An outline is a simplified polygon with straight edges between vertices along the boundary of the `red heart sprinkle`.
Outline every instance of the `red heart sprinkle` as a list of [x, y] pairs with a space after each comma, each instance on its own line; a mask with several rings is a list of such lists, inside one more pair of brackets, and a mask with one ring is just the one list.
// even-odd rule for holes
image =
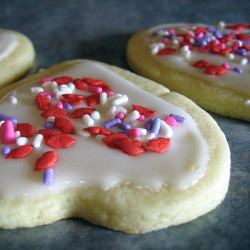
[[28, 137], [32, 137], [35, 133], [36, 131], [33, 125], [29, 123], [18, 123], [16, 126], [15, 130], [18, 131], [20, 131], [21, 136]]
[[55, 107], [51, 108], [50, 109], [43, 112], [42, 115], [44, 118], [48, 118], [49, 116], [60, 117], [64, 117], [67, 113], [68, 112], [64, 109], [59, 108]]
[[85, 128], [84, 130], [92, 134], [93, 135], [109, 135], [113, 133], [109, 130], [109, 129], [101, 127], [87, 127], [89, 128]]
[[43, 135], [46, 140], [47, 138], [52, 136], [53, 135], [57, 134], [61, 134], [58, 130], [54, 129], [42, 129], [38, 131], [40, 132], [39, 133]]
[[38, 160], [37, 158], [35, 169], [33, 170], [38, 171], [44, 170], [49, 168], [54, 167], [58, 160], [58, 153], [54, 151], [46, 151]]
[[21, 146], [11, 150], [11, 151], [6, 157], [6, 159], [18, 159], [27, 157], [33, 152], [34, 148], [32, 145], [23, 145], [25, 146]]
[[161, 49], [157, 54], [158, 55], [168, 55], [173, 54], [178, 50], [174, 48], [163, 48], [165, 49]]
[[75, 134], [75, 131], [74, 126], [72, 122], [66, 118], [62, 117], [56, 117], [55, 120], [55, 127], [61, 131], [61, 132], [71, 134]]
[[58, 84], [60, 85], [65, 84], [72, 82], [73, 78], [68, 76], [60, 76], [62, 77], [58, 77], [54, 79], [57, 83]]
[[61, 99], [62, 103], [65, 103], [63, 104], [67, 103], [72, 105], [73, 106], [77, 106], [82, 104], [83, 102], [83, 100], [77, 100], [65, 99]]
[[88, 106], [91, 107], [99, 104], [99, 96], [97, 95], [91, 95], [87, 97], [86, 100]]
[[51, 137], [45, 138], [45, 144], [55, 149], [63, 148], [67, 148], [72, 146], [76, 141], [75, 139], [67, 134], [57, 134], [53, 135], [49, 136]]
[[44, 111], [49, 109], [52, 103], [52, 100], [46, 95], [42, 93], [41, 93], [37, 95], [35, 101], [37, 105], [38, 109], [43, 110], [44, 110]]
[[120, 149], [123, 152], [131, 156], [137, 156], [141, 154], [145, 151], [143, 147], [143, 145], [141, 141], [130, 139], [132, 138], [122, 138], [124, 139], [119, 139], [115, 141], [115, 143], [116, 147]]
[[162, 153], [167, 151], [170, 145], [171, 141], [171, 139], [167, 138], [159, 137], [155, 139], [153, 139], [148, 141], [146, 145], [143, 147], [148, 151], [150, 151], [158, 153]]
[[101, 80], [88, 77], [83, 78], [83, 80], [89, 85], [95, 86], [96, 87], [100, 87], [107, 86], [107, 85], [104, 80]]
[[64, 94], [62, 95], [65, 99], [76, 100], [84, 100], [85, 98], [85, 96], [76, 94]]
[[81, 108], [74, 110], [69, 116], [69, 117], [74, 119], [78, 118], [82, 118], [82, 116], [86, 114], [90, 115], [97, 109], [93, 108]]
[[206, 68], [212, 65], [211, 64], [211, 63], [205, 60], [200, 60], [196, 62], [193, 64], [194, 67], [199, 68]]
[[76, 79], [72, 82], [74, 83], [76, 88], [80, 90], [87, 90], [88, 86], [86, 82], [83, 81], [85, 80], [80, 79]]
[[156, 116], [157, 114], [157, 112], [151, 109], [147, 108], [143, 106], [137, 105], [132, 105], [133, 109], [136, 110], [141, 114], [142, 114], [147, 117]]
[[113, 148], [117, 148], [117, 145], [115, 143], [117, 140], [125, 138], [128, 138], [128, 136], [124, 134], [120, 133], [114, 133], [112, 134], [111, 134], [102, 139], [102, 140], [108, 147]]

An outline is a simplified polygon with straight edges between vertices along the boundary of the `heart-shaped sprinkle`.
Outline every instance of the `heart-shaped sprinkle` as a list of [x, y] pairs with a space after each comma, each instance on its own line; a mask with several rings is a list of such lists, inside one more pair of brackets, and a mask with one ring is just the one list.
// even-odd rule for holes
[[130, 139], [132, 138], [127, 137], [127, 138], [118, 139], [114, 142], [116, 147], [122, 151], [123, 152], [131, 156], [137, 156], [141, 154], [145, 151], [143, 147], [143, 145], [141, 141]]
[[63, 148], [67, 148], [73, 146], [74, 143], [75, 145], [76, 140], [72, 137], [67, 134], [54, 134], [56, 135], [52, 135], [49, 137], [45, 137], [45, 141], [46, 145], [50, 146], [52, 148], [56, 149]]
[[171, 139], [167, 138], [159, 137], [155, 139], [153, 139], [147, 142], [147, 144], [143, 147], [148, 151], [159, 153], [162, 153], [167, 151], [170, 145], [171, 141]]
[[88, 85], [84, 80], [80, 79], [76, 79], [72, 82], [74, 83], [76, 88], [79, 90], [87, 90], [88, 86]]
[[157, 114], [157, 112], [151, 109], [147, 108], [143, 106], [137, 105], [132, 105], [133, 109], [138, 111], [138, 112], [146, 117], [156, 116]]
[[64, 117], [67, 113], [68, 112], [64, 109], [59, 108], [55, 107], [51, 108], [43, 112], [42, 115], [45, 118], [47, 118], [51, 116], [58, 117]]
[[54, 79], [54, 81], [58, 82], [56, 83], [60, 85], [65, 84], [72, 82], [73, 78], [68, 76], [60, 76], [62, 77], [58, 77]]
[[47, 95], [46, 95], [42, 93], [41, 93], [37, 95], [35, 101], [37, 105], [38, 109], [42, 110], [44, 111], [49, 109], [52, 103], [51, 97], [50, 99]]
[[37, 158], [35, 169], [33, 170], [38, 171], [39, 171], [47, 169], [55, 166], [58, 160], [58, 153], [54, 151], [46, 151], [38, 160]]
[[85, 115], [88, 114], [86, 115], [90, 115], [97, 109], [93, 108], [81, 108], [74, 110], [70, 115], [69, 114], [70, 118], [76, 119], [77, 118], [81, 118]]
[[90, 127], [83, 129], [93, 135], [109, 135], [113, 133], [109, 130], [109, 129], [101, 127]]
[[66, 118], [62, 117], [56, 117], [55, 120], [55, 127], [61, 131], [61, 132], [71, 134], [75, 134], [75, 131], [74, 126], [72, 122]]
[[129, 138], [124, 134], [120, 133], [114, 133], [110, 135], [109, 135], [104, 138], [103, 137], [103, 141], [108, 147], [113, 148], [117, 148], [116, 144], [115, 144], [117, 140], [125, 138]]
[[16, 126], [15, 130], [18, 131], [20, 131], [20, 136], [25, 137], [30, 137], [34, 136], [34, 135], [36, 131], [33, 125], [29, 123], [18, 123]]
[[16, 159], [25, 158], [27, 157], [33, 152], [34, 148], [32, 145], [26, 145], [22, 146], [12, 149], [10, 153], [5, 157], [8, 159]]

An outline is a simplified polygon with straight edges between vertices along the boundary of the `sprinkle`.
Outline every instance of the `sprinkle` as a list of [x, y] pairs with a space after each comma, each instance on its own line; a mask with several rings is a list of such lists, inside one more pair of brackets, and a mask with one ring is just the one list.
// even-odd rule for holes
[[224, 29], [226, 25], [225, 22], [221, 21], [218, 23], [218, 28], [220, 29]]
[[160, 118], [156, 118], [156, 120], [155, 118], [152, 124], [151, 132], [155, 134], [156, 135], [158, 135], [161, 125], [161, 119]]
[[19, 137], [16, 139], [16, 143], [18, 146], [22, 146], [27, 144], [28, 143], [28, 139], [25, 137]]
[[173, 130], [172, 129], [165, 121], [161, 120], [160, 133], [163, 137], [172, 138], [173, 134]]
[[54, 108], [51, 108], [43, 112], [42, 115], [44, 118], [48, 118], [49, 116], [60, 117], [64, 117], [67, 113], [67, 111], [63, 109], [60, 109], [56, 107], [52, 107]]
[[171, 140], [166, 138], [164, 138], [158, 137], [160, 138], [153, 139], [148, 141], [146, 145], [144, 146], [147, 151], [153, 151], [151, 152], [161, 153], [166, 152], [169, 148]]
[[21, 132], [19, 131], [15, 131], [15, 134], [16, 138], [20, 137], [21, 136]]
[[52, 168], [48, 168], [50, 169], [46, 169], [44, 172], [43, 179], [43, 181], [45, 185], [49, 185], [53, 184], [54, 180], [54, 169]]
[[37, 105], [37, 108], [41, 110], [44, 110], [45, 111], [49, 109], [52, 103], [52, 102], [51, 98], [50, 98], [42, 93], [41, 93], [37, 95], [35, 101]]
[[118, 112], [115, 116], [115, 118], [120, 118], [118, 119], [123, 120], [125, 117], [125, 113], [123, 112]]
[[140, 113], [136, 110], [134, 110], [126, 116], [124, 120], [124, 122], [128, 122], [127, 123], [137, 120], [140, 116]]
[[107, 114], [110, 115], [114, 116], [116, 112], [117, 107], [114, 105], [112, 106], [108, 109]]
[[175, 127], [177, 124], [177, 122], [174, 117], [170, 116], [167, 116], [164, 120], [166, 123], [172, 127]]
[[31, 87], [31, 93], [35, 95], [36, 95], [43, 92], [45, 90], [41, 87]]
[[243, 70], [238, 67], [234, 67], [233, 70], [234, 71], [237, 73], [241, 73], [239, 74], [243, 73]]
[[114, 105], [118, 105], [116, 106], [121, 105], [122, 105], [128, 102], [128, 96], [126, 95], [122, 95], [122, 96], [117, 98], [114, 100], [113, 100], [112, 104]]
[[61, 102], [59, 102], [54, 106], [60, 109], [61, 109], [65, 108], [63, 107], [63, 103]]
[[9, 97], [9, 102], [14, 105], [18, 103], [18, 99], [15, 97], [17, 96], [11, 95]]
[[91, 115], [91, 118], [95, 121], [96, 121], [100, 120], [101, 116], [99, 112], [98, 111], [94, 111]]
[[64, 133], [71, 134], [75, 134], [75, 130], [74, 125], [71, 120], [68, 119], [64, 117], [56, 117], [55, 120], [54, 126], [62, 132]]
[[46, 151], [41, 157], [37, 159], [35, 168], [34, 169], [35, 171], [39, 171], [54, 167], [56, 164], [58, 160], [58, 153], [54, 151]]
[[144, 115], [146, 117], [156, 116], [157, 115], [156, 111], [153, 110], [143, 106], [139, 105], [132, 105], [133, 109], [138, 111], [141, 115]]
[[25, 158], [29, 156], [33, 152], [34, 148], [32, 145], [23, 145], [25, 146], [21, 146], [11, 150], [11, 151], [6, 157], [6, 159], [16, 159]]
[[241, 66], [242, 65], [244, 65], [248, 64], [248, 59], [246, 58], [242, 58], [240, 61]]
[[122, 112], [126, 114], [127, 113], [127, 109], [125, 107], [121, 106], [116, 106], [116, 112]]
[[39, 81], [42, 83], [49, 81], [53, 81], [55, 79], [51, 77], [44, 77]]
[[116, 148], [116, 141], [120, 139], [127, 138], [128, 138], [127, 135], [126, 135], [122, 133], [114, 133], [110, 135], [109, 135], [102, 139], [102, 140], [108, 147], [112, 148]]
[[95, 108], [78, 108], [80, 109], [76, 109], [70, 114], [70, 118], [77, 119], [77, 118], [81, 118], [85, 115], [87, 114], [90, 115], [95, 111]]
[[141, 131], [138, 129], [137, 128], [129, 130], [128, 135], [131, 137], [140, 137], [141, 135]]
[[90, 95], [92, 96], [88, 96], [86, 99], [87, 105], [90, 107], [94, 106], [99, 104], [99, 95]]
[[133, 128], [132, 127], [130, 124], [126, 123], [121, 123], [121, 125], [120, 123], [118, 127], [123, 130], [127, 131]]
[[16, 131], [20, 131], [20, 135], [24, 137], [30, 137], [34, 136], [34, 135], [36, 131], [36, 130], [32, 124], [28, 123], [18, 123], [16, 126]]
[[88, 89], [88, 91], [94, 94], [101, 94], [103, 91], [102, 87], [89, 86]]
[[151, 130], [154, 119], [155, 118], [151, 118], [144, 124], [144, 128], [148, 130]]
[[140, 121], [144, 121], [145, 119], [145, 115], [141, 114], [140, 113], [140, 117], [137, 119]]
[[46, 120], [46, 121], [51, 122], [53, 122], [54, 124], [55, 120], [55, 117], [53, 116], [49, 116]]
[[250, 106], [250, 100], [246, 100], [245, 103], [246, 106]]
[[105, 105], [107, 102], [107, 93], [106, 92], [102, 92], [100, 96], [100, 103], [101, 105]]
[[174, 114], [170, 114], [169, 116], [174, 118], [177, 122], [182, 123], [184, 122], [185, 118], [182, 116]]
[[11, 150], [11, 148], [7, 146], [6, 146], [2, 148], [2, 153], [4, 156], [9, 154]]
[[85, 128], [84, 131], [86, 131], [93, 135], [109, 135], [113, 133], [109, 130], [109, 129], [101, 127], [87, 127], [89, 128]]
[[2, 121], [11, 120], [14, 124], [14, 126], [17, 122], [17, 119], [14, 118], [5, 114], [0, 112], [0, 121]]
[[16, 142], [16, 138], [14, 126], [13, 122], [11, 120], [7, 120], [1, 125], [0, 130], [1, 143], [4, 144], [15, 144]]
[[33, 143], [32, 144], [34, 148], [40, 148], [41, 145], [44, 138], [45, 137], [41, 134], [37, 134], [34, 138]]
[[76, 142], [76, 140], [74, 138], [67, 134], [54, 134], [47, 138], [45, 138], [45, 144], [55, 149], [63, 148], [67, 148], [73, 146]]
[[140, 130], [141, 135], [143, 136], [147, 135], [147, 131], [148, 132], [146, 129], [142, 128], [138, 128], [136, 129]]
[[71, 104], [67, 103], [63, 103], [63, 108], [68, 111], [72, 111], [73, 110], [73, 106]]
[[54, 124], [54, 122], [46, 121], [44, 126], [46, 129], [50, 129], [55, 127]]
[[146, 141], [154, 139], [156, 136], [154, 133], [147, 133], [144, 137], [143, 139]]
[[84, 81], [81, 79], [75, 79], [73, 82], [76, 88], [80, 90], [87, 90], [88, 86], [85, 81]]
[[104, 123], [104, 127], [109, 129], [120, 124], [121, 124], [121, 120], [118, 118], [114, 118], [116, 119], [109, 120]]
[[82, 120], [85, 126], [86, 125], [88, 127], [94, 126], [94, 120], [89, 116], [91, 115], [85, 114], [82, 118]]
[[71, 82], [67, 84], [68, 87], [73, 91], [74, 91], [76, 87], [75, 87], [74, 83]]

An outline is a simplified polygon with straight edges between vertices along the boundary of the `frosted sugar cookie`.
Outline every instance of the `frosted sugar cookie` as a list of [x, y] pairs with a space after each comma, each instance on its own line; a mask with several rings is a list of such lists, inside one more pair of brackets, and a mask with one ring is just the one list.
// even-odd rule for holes
[[57, 65], [19, 82], [14, 86], [15, 90], [14, 103], [12, 89], [3, 89], [1, 93], [0, 114], [1, 123], [0, 134], [2, 153], [0, 157], [0, 228], [30, 227], [54, 222], [61, 219], [71, 217], [81, 217], [93, 223], [117, 230], [130, 233], [142, 233], [190, 221], [214, 209], [223, 199], [227, 191], [230, 171], [230, 153], [226, 139], [216, 123], [207, 113], [183, 96], [171, 92], [166, 88], [151, 81], [116, 67], [88, 60], [74, 60]]
[[132, 69], [144, 76], [157, 81], [167, 86], [171, 89], [185, 95], [207, 110], [222, 115], [250, 121], [250, 66], [249, 62], [250, 50], [250, 24], [239, 24], [227, 25], [222, 21], [216, 26], [211, 26], [200, 24], [171, 24], [154, 27], [134, 35], [129, 42], [127, 50], [127, 55], [128, 61]]
[[15, 81], [21, 77], [29, 70], [30, 70], [33, 65], [34, 59], [35, 54], [33, 46], [30, 40], [25, 36], [15, 31], [9, 30], [0, 29], [0, 76], [1, 74], [0, 82], [0, 86]]

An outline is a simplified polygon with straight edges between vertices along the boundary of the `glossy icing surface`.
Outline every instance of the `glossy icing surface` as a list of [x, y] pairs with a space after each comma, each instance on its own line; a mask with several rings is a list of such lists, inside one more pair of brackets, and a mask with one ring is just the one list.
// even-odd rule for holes
[[[76, 135], [77, 143], [69, 149], [63, 149], [57, 150], [60, 154], [59, 162], [55, 170], [55, 181], [52, 186], [47, 186], [42, 183], [42, 173], [33, 171], [35, 161], [41, 154], [50, 148], [44, 145], [33, 153], [31, 157], [18, 160], [6, 160], [2, 155], [0, 158], [0, 198], [23, 198], [28, 197], [32, 198], [45, 195], [62, 190], [68, 187], [85, 186], [91, 186], [96, 185], [101, 187], [106, 190], [124, 182], [132, 184], [139, 187], [147, 187], [157, 191], [164, 185], [173, 185], [182, 188], [186, 188], [196, 183], [205, 173], [209, 157], [208, 152], [208, 147], [199, 130], [194, 120], [182, 109], [140, 89], [130, 82], [100, 64], [90, 61], [83, 61], [56, 75], [70, 75], [76, 77], [88, 76], [106, 80], [111, 88], [118, 93], [126, 94], [129, 98], [129, 102], [141, 104], [154, 109], [161, 115], [172, 113], [183, 116], [186, 118], [184, 123], [180, 126], [174, 127], [174, 135], [171, 147], [166, 153], [160, 154], [149, 153], [135, 158], [126, 155], [118, 151], [110, 149], [91, 137], [87, 138]], [[33, 124], [38, 128], [43, 128], [44, 122], [34, 104], [34, 99], [30, 95], [30, 86], [37, 83], [33, 83], [29, 86], [21, 87], [16, 90], [16, 95], [19, 101], [17, 105], [11, 105], [8, 101], [7, 96], [1, 100], [0, 107], [1, 112], [5, 113], [18, 119], [19, 122], [29, 122]], [[75, 125], [80, 128], [83, 124], [79, 123]]]
[[18, 45], [18, 41], [16, 35], [13, 33], [9, 31], [0, 30], [0, 61], [7, 57]]
[[[224, 55], [217, 53], [198, 52], [200, 47], [192, 50], [190, 56], [185, 56], [180, 47], [180, 43], [182, 38], [177, 36], [177, 39], [170, 39], [170, 43], [166, 47], [176, 48], [177, 49], [176, 53], [165, 55], [158, 55], [150, 52], [150, 47], [153, 44], [158, 43], [162, 40], [162, 36], [153, 35], [154, 32], [162, 28], [165, 29], [173, 28], [176, 32], [193, 34], [196, 27], [209, 27], [204, 25], [180, 24], [173, 24], [171, 25], [161, 25], [148, 30], [144, 34], [144, 40], [149, 49], [149, 52], [153, 60], [156, 60], [165, 65], [180, 72], [191, 74], [208, 82], [222, 87], [231, 89], [245, 95], [250, 95], [250, 66], [249, 59], [250, 52], [246, 50], [244, 57], [236, 53], [232, 55]], [[205, 60], [217, 65], [221, 65], [225, 63], [229, 64], [231, 69], [226, 74], [220, 75], [212, 75], [206, 74], [200, 69], [193, 67], [193, 64], [200, 60]], [[241, 34], [249, 35], [250, 28], [238, 31], [222, 28], [217, 31], [226, 35], [230, 33]], [[245, 44], [246, 48], [249, 48], [249, 40], [242, 40], [241, 43]], [[232, 46], [232, 44], [240, 40], [233, 40], [228, 42], [225, 46]], [[235, 68], [243, 72], [240, 73], [234, 71]], [[246, 62], [242, 63], [243, 57]], [[212, 39], [216, 40], [216, 36], [214, 39], [211, 35]], [[190, 41], [194, 44], [196, 42]]]

